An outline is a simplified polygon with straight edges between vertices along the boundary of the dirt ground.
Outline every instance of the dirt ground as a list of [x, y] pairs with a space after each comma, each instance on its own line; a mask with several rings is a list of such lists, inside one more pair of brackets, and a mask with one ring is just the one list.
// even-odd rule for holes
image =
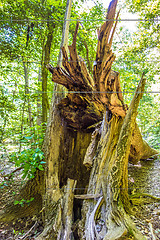
[[[129, 192], [133, 194], [142, 193], [147, 193], [160, 198], [160, 157], [155, 160], [142, 161], [138, 165], [134, 166], [129, 163]], [[132, 217], [138, 229], [145, 235], [148, 240], [160, 239], [160, 203], [154, 199], [149, 203], [144, 202], [144, 203], [139, 205], [139, 202], [134, 202], [135, 206], [134, 207], [135, 213]], [[31, 217], [33, 218], [21, 219], [21, 218], [17, 221], [10, 224], [6, 223], [0, 223], [0, 240], [10, 240], [8, 239], [17, 240], [21, 239], [30, 240], [35, 239], [43, 230], [43, 224], [41, 219], [36, 216]], [[20, 189], [24, 184], [25, 182], [21, 177], [21, 171], [17, 171], [12, 178], [4, 177], [6, 175], [10, 173], [15, 170], [13, 163], [9, 162], [6, 156], [2, 155], [0, 159], [0, 209], [1, 211], [7, 202], [14, 198], [14, 195], [18, 193]], [[134, 239], [131, 237], [126, 237], [126, 236], [122, 239]]]
[[[129, 164], [129, 189], [130, 193], [134, 194], [139, 193], [145, 194], [146, 193], [156, 197], [160, 198], [160, 158], [154, 159], [156, 160], [151, 159], [142, 161], [136, 166]], [[135, 215], [132, 217], [138, 229], [140, 229], [143, 234], [145, 235], [147, 239], [151, 240], [160, 239], [160, 202], [153, 199], [152, 200], [149, 204], [144, 202], [144, 204], [135, 206]]]

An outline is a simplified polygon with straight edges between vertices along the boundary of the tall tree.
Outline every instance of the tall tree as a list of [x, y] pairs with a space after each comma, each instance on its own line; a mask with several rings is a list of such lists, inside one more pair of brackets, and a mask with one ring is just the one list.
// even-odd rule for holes
[[[53, 87], [50, 82], [47, 82], [48, 72], [45, 65], [50, 61], [51, 47], [57, 48], [56, 47], [60, 38], [58, 30], [62, 28], [62, 21], [57, 20], [63, 15], [65, 3], [57, 2], [53, 6], [50, 1], [43, 1], [39, 0], [25, 1], [20, 0], [13, 2], [6, 0], [1, 1], [0, 14], [1, 31], [0, 35], [1, 41], [1, 70], [3, 77], [3, 83], [8, 95], [8, 99], [12, 99], [13, 84], [16, 82], [17, 89], [16, 94], [14, 94], [14, 101], [16, 108], [16, 114], [11, 110], [7, 118], [11, 120], [4, 123], [6, 131], [2, 131], [7, 134], [3, 137], [7, 139], [9, 135], [11, 141], [15, 141], [16, 136], [21, 140], [23, 136], [15, 135], [15, 132], [22, 132], [22, 135], [26, 135], [32, 125], [33, 128], [36, 124], [36, 112], [38, 112], [37, 118], [41, 118], [41, 121], [37, 120], [37, 123], [44, 122], [46, 123], [47, 119], [47, 114], [51, 95], [50, 91]], [[53, 61], [57, 58], [57, 54], [54, 54]], [[35, 99], [38, 98], [39, 103], [37, 106]], [[39, 77], [39, 67], [41, 72], [41, 77]], [[18, 104], [20, 100], [25, 104]], [[12, 121], [13, 125], [8, 123]], [[32, 109], [32, 117], [31, 114], [31, 107]], [[37, 92], [37, 84], [38, 85], [38, 91]], [[30, 114], [26, 114], [27, 111]], [[21, 121], [21, 115], [23, 120]]]
[[[144, 95], [138, 110], [139, 114], [137, 116], [142, 135], [154, 148], [159, 148], [159, 135], [156, 133], [160, 130], [158, 114], [159, 116], [159, 111], [157, 108], [157, 102], [159, 98], [159, 79], [158, 77], [160, 68], [159, 65], [159, 23], [158, 19], [159, 11], [159, 1], [138, 1], [126, 0], [126, 6], [130, 12], [137, 14], [140, 20], [135, 23], [137, 27], [137, 31], [132, 32], [132, 34], [128, 32], [119, 31], [119, 33], [123, 47], [121, 52], [121, 56], [118, 60], [115, 65], [117, 70], [122, 69], [122, 61], [124, 61], [124, 68], [121, 72], [121, 78], [122, 86], [125, 85], [125, 91], [133, 90], [133, 81], [130, 80], [134, 78], [136, 83], [138, 81], [137, 76], [143, 69], [147, 80], [145, 88], [146, 92]], [[128, 103], [130, 98], [129, 94], [127, 94], [125, 99]], [[130, 39], [127, 41], [127, 37]]]
[[53, 39], [53, 28], [56, 26], [49, 20], [51, 19], [48, 19], [47, 26], [47, 35], [45, 40], [45, 37], [43, 41], [44, 43], [42, 49], [42, 123], [46, 123], [47, 121], [47, 113], [49, 106], [47, 92], [47, 82], [48, 72], [46, 68], [46, 66], [50, 61], [51, 47]]

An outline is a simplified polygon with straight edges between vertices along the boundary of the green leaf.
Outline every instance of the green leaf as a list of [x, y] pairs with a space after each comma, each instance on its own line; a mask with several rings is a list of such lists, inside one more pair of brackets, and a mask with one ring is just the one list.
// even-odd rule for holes
[[16, 205], [20, 203], [19, 201], [15, 200], [14, 203], [14, 205]]
[[40, 164], [46, 164], [46, 162], [42, 161], [41, 160]]
[[43, 166], [41, 164], [39, 165], [38, 166], [39, 171], [40, 170], [44, 170]]

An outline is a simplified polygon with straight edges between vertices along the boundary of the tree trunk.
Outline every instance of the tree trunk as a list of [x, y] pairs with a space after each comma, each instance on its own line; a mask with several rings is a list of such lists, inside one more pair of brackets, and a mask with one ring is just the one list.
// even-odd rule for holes
[[[106, 123], [103, 119], [103, 132], [98, 146], [99, 150], [97, 155], [94, 159], [94, 162], [90, 179], [90, 183], [88, 189], [88, 194], [102, 194], [103, 197], [99, 198], [99, 201], [91, 204], [85, 202], [83, 206], [84, 210], [82, 222], [85, 226], [86, 231], [81, 237], [85, 239], [117, 239], [127, 232], [127, 230], [134, 232], [135, 239], [142, 239], [144, 238], [135, 228], [126, 212], [131, 212], [131, 207], [128, 195], [128, 161], [130, 150], [132, 135], [135, 125], [138, 105], [141, 95], [141, 94], [137, 92], [142, 92], [144, 88], [144, 80], [142, 79], [125, 117], [123, 121], [119, 118], [115, 116], [111, 119], [110, 123]], [[97, 232], [99, 222], [103, 222], [102, 229]], [[97, 223], [98, 210], [100, 212]], [[101, 207], [103, 203], [105, 207]]]
[[[128, 160], [135, 163], [141, 159], [148, 158], [157, 153], [154, 149], [150, 148], [142, 138], [136, 122], [137, 109], [144, 87], [144, 75], [141, 80], [128, 110], [124, 103], [120, 83], [119, 73], [111, 70], [111, 67], [115, 57], [111, 49], [111, 45], [116, 23], [113, 28], [113, 21], [117, 4], [117, 0], [112, 0], [109, 6], [106, 21], [102, 26], [99, 33], [96, 61], [92, 78], [89, 73], [84, 62], [78, 55], [76, 49], [76, 39], [78, 28], [78, 22], [77, 24], [72, 45], [69, 47], [70, 59], [64, 47], [62, 47], [63, 57], [63, 69], [59, 66], [55, 68], [48, 64], [48, 68], [52, 74], [52, 80], [66, 87], [69, 91], [68, 95], [62, 99], [58, 99], [53, 96], [44, 144], [44, 150], [47, 163], [42, 181], [36, 181], [38, 174], [34, 181], [35, 183], [34, 194], [39, 193], [42, 197], [42, 208], [44, 224], [44, 232], [36, 239], [83, 239], [92, 240], [97, 239], [112, 240], [117, 239], [123, 235], [128, 231], [134, 235], [136, 239], [144, 239], [141, 233], [136, 229], [129, 216], [132, 207], [128, 195]], [[38, 208], [34, 208], [36, 213]]]
[[[101, 235], [105, 239], [115, 239], [126, 233], [128, 229], [138, 239], [143, 239], [143, 237], [134, 226], [131, 220], [127, 214], [131, 209], [128, 194], [128, 159], [133, 162], [137, 162], [142, 158], [146, 158], [156, 153], [155, 150], [151, 149], [143, 140], [140, 134], [136, 121], [137, 108], [141, 95], [137, 92], [142, 92], [144, 87], [143, 77], [128, 110], [124, 104], [120, 86], [119, 73], [110, 70], [115, 57], [110, 49], [116, 25], [114, 26], [111, 37], [110, 33], [113, 25], [113, 21], [107, 21], [102, 26], [99, 35], [99, 39], [96, 60], [97, 64], [94, 67], [94, 80], [90, 75], [82, 59], [78, 57], [76, 49], [76, 39], [78, 28], [77, 24], [73, 40], [73, 44], [69, 46], [70, 60], [64, 47], [62, 47], [63, 57], [63, 64], [64, 70], [60, 67], [54, 68], [48, 64], [48, 68], [52, 74], [52, 80], [57, 83], [64, 85], [68, 90], [80, 93], [69, 93], [66, 98], [60, 101], [54, 113], [57, 119], [56, 123], [51, 128], [54, 132], [50, 133], [50, 137], [56, 138], [56, 146], [51, 139], [51, 149], [48, 151], [52, 156], [47, 157], [49, 167], [51, 162], [51, 169], [48, 167], [47, 176], [47, 181], [52, 180], [48, 185], [48, 189], [52, 189], [51, 196], [46, 199], [52, 199], [52, 204], [58, 205], [56, 213], [51, 218], [51, 203], [46, 207], [50, 214], [46, 214], [47, 224], [44, 231], [41, 235], [41, 239], [61, 239], [62, 226], [65, 225], [63, 215], [63, 203], [66, 193], [62, 190], [69, 178], [76, 179], [78, 188], [76, 192], [81, 200], [75, 200], [76, 209], [80, 209], [78, 214], [73, 207], [74, 217], [74, 222], [82, 217], [78, 225], [73, 224], [73, 234], [75, 239], [100, 239]], [[87, 150], [88, 143], [85, 143], [85, 148], [86, 156], [79, 154], [76, 159], [76, 163], [74, 166], [74, 156], [78, 152], [71, 138], [73, 129], [77, 136], [82, 134], [86, 137], [83, 140], [84, 143], [88, 135], [92, 133], [95, 128], [96, 124], [102, 120], [104, 113], [106, 113], [100, 130], [96, 130], [92, 136], [92, 140]], [[82, 181], [84, 178], [76, 173], [76, 177], [72, 169], [80, 168], [79, 159], [84, 159], [85, 166], [89, 167], [93, 166], [88, 189], [87, 188], [87, 181]], [[104, 230], [97, 233], [95, 219], [101, 206], [102, 210], [102, 219], [105, 223]], [[107, 15], [108, 20], [114, 18], [117, 1], [112, 1], [109, 7]], [[85, 200], [82, 207], [82, 203], [83, 199], [95, 198], [101, 195], [97, 203], [89, 203]], [[61, 147], [67, 148], [67, 152], [63, 155]], [[93, 159], [95, 149], [97, 157]], [[83, 215], [81, 215], [81, 207], [83, 210]], [[79, 139], [79, 145], [83, 144]], [[72, 165], [70, 165], [69, 159], [71, 159]], [[90, 170], [86, 176], [89, 177]], [[62, 141], [58, 140], [57, 135]], [[52, 153], [56, 154], [56, 158]], [[48, 221], [52, 218], [52, 222]], [[80, 191], [79, 186], [82, 187]]]
[[[20, 218], [36, 215], [37, 214], [38, 215], [39, 214], [41, 209], [42, 209], [42, 197], [44, 193], [44, 173], [41, 171], [37, 171], [36, 175], [34, 179], [28, 181], [25, 186], [21, 189], [20, 193], [10, 202], [6, 202], [6, 205], [4, 209], [0, 211], [0, 222], [11, 222]], [[15, 205], [14, 206], [14, 201], [17, 200], [17, 201], [21, 201], [23, 199], [25, 200], [24, 205], [24, 206], [19, 205], [21, 204]], [[27, 200], [31, 200], [32, 197], [34, 200], [28, 203], [27, 204]]]
[[63, 57], [62, 52], [62, 47], [64, 47], [68, 53], [68, 46], [69, 30], [69, 23], [71, 22], [67, 20], [70, 19], [71, 11], [72, 0], [67, 0], [66, 9], [64, 20], [63, 30], [62, 35], [62, 39], [60, 49], [58, 60], [58, 64], [57, 64], [60, 68], [62, 65], [62, 61]]
[[47, 27], [48, 33], [46, 39], [46, 43], [44, 43], [42, 55], [42, 89], [42, 123], [46, 123], [47, 121], [47, 114], [49, 107], [47, 92], [47, 84], [48, 72], [46, 68], [46, 66], [49, 62], [50, 60], [50, 56], [51, 48], [53, 37], [53, 32], [54, 24], [50, 23], [52, 22], [47, 22]]
[[37, 99], [37, 117], [36, 124], [40, 126], [42, 122], [42, 116], [41, 118], [42, 114], [42, 108], [41, 99], [40, 86], [42, 81], [41, 74], [41, 68], [39, 68], [38, 80], [38, 84]]
[[[20, 128], [21, 130], [20, 134], [23, 135], [24, 133], [24, 117], [25, 111], [26, 99], [26, 95], [25, 95], [22, 108], [21, 113], [22, 111], [21, 116], [21, 124]], [[21, 152], [22, 144], [20, 140], [19, 148], [19, 152]]]
[[27, 99], [28, 107], [28, 114], [29, 126], [32, 127], [33, 120], [31, 114], [31, 109], [30, 98], [29, 85], [28, 70], [28, 65], [27, 67], [25, 61], [23, 61], [24, 72], [25, 80], [25, 98]]

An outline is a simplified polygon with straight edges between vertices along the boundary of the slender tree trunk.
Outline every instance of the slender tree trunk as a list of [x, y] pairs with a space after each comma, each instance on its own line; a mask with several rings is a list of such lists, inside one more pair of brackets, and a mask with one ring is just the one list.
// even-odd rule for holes
[[5, 133], [5, 129], [7, 124], [7, 113], [5, 109], [4, 112], [5, 110], [4, 115], [5, 117], [3, 122], [1, 130], [0, 143], [4, 142], [3, 141], [3, 138]]
[[42, 110], [41, 100], [40, 85], [42, 84], [41, 73], [41, 68], [39, 69], [38, 80], [38, 84], [37, 99], [37, 125], [41, 125], [42, 121], [41, 115], [42, 117], [42, 113], [41, 108]]
[[29, 83], [28, 71], [28, 67], [23, 59], [24, 74], [25, 78], [25, 96], [27, 100], [28, 106], [28, 114], [29, 124], [31, 128], [33, 123], [33, 122], [31, 110], [30, 98]]
[[46, 65], [49, 63], [50, 59], [51, 48], [53, 37], [53, 31], [54, 25], [50, 23], [52, 22], [47, 22], [47, 26], [48, 32], [46, 39], [46, 42], [44, 42], [42, 55], [42, 89], [42, 123], [46, 123], [47, 121], [47, 112], [49, 108], [48, 98], [47, 91], [47, 84], [48, 72], [46, 68]]
[[86, 51], [87, 67], [88, 66], [89, 73], [91, 73], [92, 69], [91, 62], [89, 59], [89, 52], [86, 40], [84, 40], [84, 44]]
[[62, 65], [62, 58], [63, 60], [62, 48], [63, 46], [66, 50], [68, 54], [68, 46], [69, 30], [69, 25], [70, 21], [67, 19], [70, 19], [71, 11], [72, 0], [67, 0], [66, 9], [64, 20], [63, 30], [62, 35], [62, 39], [61, 43], [59, 56], [58, 59], [58, 64], [57, 64], [60, 68]]
[[[20, 125], [21, 129], [21, 134], [23, 134], [24, 124], [24, 115], [25, 111], [26, 99], [26, 95], [25, 95], [22, 108], [21, 122], [21, 127]], [[22, 144], [20, 140], [19, 151], [20, 152], [21, 152]]]

